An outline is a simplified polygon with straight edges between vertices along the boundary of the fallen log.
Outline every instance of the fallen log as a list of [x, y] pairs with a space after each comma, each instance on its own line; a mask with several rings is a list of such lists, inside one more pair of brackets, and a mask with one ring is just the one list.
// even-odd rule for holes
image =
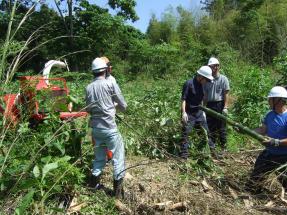
[[208, 108], [203, 106], [199, 106], [199, 108], [205, 112], [206, 114], [221, 120], [225, 121], [232, 126], [236, 128], [241, 132], [248, 135], [261, 142], [265, 140], [265, 137], [259, 134], [253, 130], [249, 129], [249, 128], [238, 123], [232, 120], [224, 115], [217, 112]]

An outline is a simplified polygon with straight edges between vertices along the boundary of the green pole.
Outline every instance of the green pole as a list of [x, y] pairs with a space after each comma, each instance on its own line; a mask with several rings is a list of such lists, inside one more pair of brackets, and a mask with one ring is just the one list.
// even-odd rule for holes
[[226, 121], [227, 123], [240, 130], [240, 132], [241, 132], [248, 135], [261, 142], [265, 140], [264, 136], [263, 136], [259, 134], [253, 130], [249, 129], [249, 128], [242, 125], [232, 120], [224, 115], [217, 112], [208, 108], [203, 106], [199, 106], [199, 108], [205, 112], [206, 114], [214, 117], [223, 121]]

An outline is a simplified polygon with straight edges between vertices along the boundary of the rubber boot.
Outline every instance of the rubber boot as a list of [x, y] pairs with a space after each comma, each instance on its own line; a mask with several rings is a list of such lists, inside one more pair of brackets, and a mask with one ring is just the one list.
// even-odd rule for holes
[[101, 189], [103, 186], [104, 185], [100, 184], [101, 179], [101, 175], [97, 176], [92, 175], [91, 179], [90, 186], [92, 189], [97, 190]]
[[189, 144], [187, 143], [182, 143], [180, 146], [180, 157], [183, 159], [188, 159], [189, 155], [188, 148], [189, 148]]
[[115, 198], [120, 199], [124, 199], [124, 195], [123, 182], [123, 178], [122, 178], [118, 180], [114, 180], [114, 181], [113, 185]]

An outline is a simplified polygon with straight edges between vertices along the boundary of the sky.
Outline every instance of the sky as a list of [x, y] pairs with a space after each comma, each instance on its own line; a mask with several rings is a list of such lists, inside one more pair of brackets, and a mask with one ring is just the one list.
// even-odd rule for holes
[[184, 7], [182, 8], [194, 10], [200, 9], [200, 0], [137, 0], [136, 12], [140, 19], [134, 23], [130, 24], [139, 29], [143, 32], [146, 32], [152, 13], [154, 13], [158, 19], [161, 15], [165, 10], [165, 9], [171, 6], [175, 8], [180, 5]]
[[[170, 6], [174, 7], [175, 8], [180, 5], [184, 7], [185, 9], [189, 9], [192, 11], [199, 11], [201, 7], [200, 0], [136, 0], [137, 4], [135, 9], [137, 14], [139, 18], [139, 20], [133, 23], [129, 21], [127, 23], [135, 27], [144, 33], [145, 33], [149, 23], [152, 14], [155, 14], [158, 19], [160, 19], [162, 13]], [[107, 5], [108, 0], [89, 0], [90, 2], [94, 4], [95, 3], [100, 6], [102, 7], [109, 8], [108, 3]], [[50, 0], [48, 0], [48, 4], [54, 8], [55, 8], [54, 1]], [[110, 11], [113, 15], [116, 12]]]

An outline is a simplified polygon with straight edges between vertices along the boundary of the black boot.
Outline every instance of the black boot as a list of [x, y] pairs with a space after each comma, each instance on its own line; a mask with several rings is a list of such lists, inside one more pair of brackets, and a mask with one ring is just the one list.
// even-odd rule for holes
[[180, 158], [184, 159], [188, 159], [189, 155], [188, 148], [189, 148], [189, 144], [188, 143], [184, 143], [180, 145], [180, 155], [179, 153], [180, 157]]
[[91, 177], [90, 186], [92, 189], [98, 190], [102, 188], [103, 186], [101, 183], [100, 185], [101, 175], [97, 176], [92, 175]]
[[124, 199], [124, 195], [123, 182], [123, 178], [122, 178], [118, 180], [114, 180], [113, 186], [114, 190], [114, 194], [117, 199]]

